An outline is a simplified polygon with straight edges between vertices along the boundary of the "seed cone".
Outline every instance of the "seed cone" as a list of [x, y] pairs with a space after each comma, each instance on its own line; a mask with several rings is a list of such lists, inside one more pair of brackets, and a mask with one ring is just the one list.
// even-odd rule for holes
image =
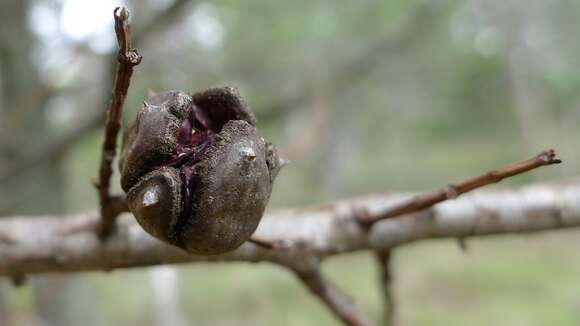
[[135, 121], [127, 130], [124, 137], [122, 156], [120, 164], [122, 188], [127, 192], [129, 207], [142, 227], [154, 237], [193, 253], [204, 254], [218, 254], [235, 249], [248, 239], [258, 226], [272, 189], [272, 184], [281, 164], [274, 147], [261, 138], [255, 126], [255, 119], [236, 90], [229, 87], [208, 90], [191, 96], [183, 92], [173, 91], [153, 95], [144, 103]]

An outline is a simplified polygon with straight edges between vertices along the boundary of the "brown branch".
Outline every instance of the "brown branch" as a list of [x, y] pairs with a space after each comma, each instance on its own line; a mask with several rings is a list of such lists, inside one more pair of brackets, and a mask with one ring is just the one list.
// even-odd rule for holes
[[396, 325], [396, 304], [392, 286], [393, 281], [392, 270], [392, 250], [380, 250], [376, 252], [376, 256], [379, 267], [380, 274], [379, 277], [383, 302], [383, 312], [384, 316], [383, 323], [384, 326], [392, 326]]
[[392, 218], [406, 214], [417, 212], [433, 206], [436, 204], [449, 199], [454, 199], [465, 193], [490, 184], [499, 182], [505, 178], [513, 176], [544, 166], [561, 163], [561, 160], [556, 158], [555, 150], [550, 149], [544, 151], [530, 159], [510, 165], [464, 181], [456, 184], [452, 184], [442, 189], [432, 192], [421, 194], [392, 207], [388, 210], [377, 216], [366, 214], [361, 214], [358, 218], [360, 224], [366, 228], [370, 228], [375, 223], [381, 220]]
[[370, 321], [365, 317], [363, 313], [356, 308], [352, 303], [351, 299], [331, 282], [323, 276], [318, 268], [314, 268], [306, 271], [295, 271], [297, 276], [307, 288], [327, 306], [334, 315], [346, 325], [353, 326], [362, 326], [371, 325]]
[[113, 171], [112, 164], [116, 154], [116, 148], [117, 138], [121, 125], [122, 110], [129, 86], [134, 66], [138, 65], [142, 58], [136, 49], [131, 48], [131, 41], [130, 26], [128, 22], [129, 12], [125, 7], [119, 7], [114, 10], [115, 30], [119, 48], [117, 59], [118, 63], [116, 73], [111, 99], [108, 106], [105, 127], [105, 136], [102, 147], [102, 154], [99, 172], [99, 179], [96, 184], [100, 200], [102, 224], [99, 231], [102, 236], [108, 235], [113, 228], [115, 219], [118, 214], [116, 210], [112, 208], [112, 198], [110, 194], [110, 181]]

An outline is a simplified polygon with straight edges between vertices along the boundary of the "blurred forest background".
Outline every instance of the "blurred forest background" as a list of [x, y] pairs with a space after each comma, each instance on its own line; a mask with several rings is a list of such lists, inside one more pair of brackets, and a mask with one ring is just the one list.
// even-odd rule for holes
[[[536, 181], [573, 178], [579, 173], [580, 71], [580, 0], [452, 0], [270, 1], [248, 0], [189, 1], [177, 0], [149, 1], [2, 0], [0, 15], [0, 216], [64, 213], [95, 209], [98, 200], [90, 179], [97, 174], [105, 107], [112, 87], [115, 52], [112, 11], [115, 6], [126, 5], [131, 11], [135, 45], [145, 59], [136, 67], [125, 108], [125, 121], [132, 119], [149, 91], [177, 89], [193, 92], [213, 86], [230, 85], [238, 87], [256, 113], [263, 136], [275, 142], [293, 163], [279, 175], [269, 207], [303, 206], [375, 192], [394, 192], [432, 189], [528, 156], [553, 145], [566, 164], [515, 178], [503, 185], [513, 186]], [[335, 325], [336, 321], [289, 273], [272, 265], [222, 264], [218, 265], [195, 265], [97, 273], [32, 277], [25, 287], [15, 288], [7, 281], [0, 282], [0, 325]], [[397, 249], [395, 256], [395, 288], [402, 325], [577, 325], [580, 321], [580, 261], [575, 253], [578, 231], [563, 231], [544, 235], [499, 237], [468, 241], [469, 251], [464, 255], [453, 242], [434, 242]], [[372, 255], [365, 253], [333, 258], [324, 268], [376, 321], [380, 319], [380, 297]]]

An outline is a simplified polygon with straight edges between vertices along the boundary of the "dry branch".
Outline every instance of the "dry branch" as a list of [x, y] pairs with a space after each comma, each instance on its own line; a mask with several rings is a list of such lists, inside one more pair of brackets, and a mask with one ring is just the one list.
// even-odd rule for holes
[[129, 22], [128, 24], [129, 13], [126, 8], [122, 7], [114, 10], [115, 30], [119, 48], [117, 58], [118, 64], [112, 93], [110, 102], [108, 106], [105, 127], [105, 136], [102, 147], [102, 154], [99, 172], [99, 178], [96, 184], [99, 196], [101, 211], [102, 223], [98, 232], [104, 236], [109, 234], [113, 228], [114, 222], [119, 212], [113, 208], [112, 202], [113, 198], [110, 194], [110, 180], [113, 172], [112, 166], [116, 153], [116, 147], [118, 135], [121, 126], [122, 110], [129, 86], [134, 66], [138, 65], [142, 58], [136, 49], [131, 48], [131, 36]]
[[397, 205], [380, 215], [375, 215], [361, 214], [358, 219], [362, 225], [368, 228], [380, 220], [392, 218], [402, 215], [417, 212], [428, 208], [436, 204], [449, 199], [453, 199], [465, 193], [490, 184], [499, 182], [504, 179], [519, 174], [544, 166], [561, 163], [561, 160], [556, 158], [555, 150], [550, 149], [544, 151], [530, 159], [507, 166], [464, 181], [456, 184], [449, 185], [442, 189], [432, 192], [421, 194]]
[[[370, 249], [383, 254], [381, 261], [383, 268], [382, 281], [387, 301], [385, 306], [391, 314], [386, 321], [392, 320], [393, 307], [392, 303], [390, 265], [384, 254], [397, 246], [419, 240], [437, 238], [462, 238], [495, 234], [532, 232], [580, 226], [580, 181], [566, 185], [538, 185], [519, 190], [473, 193], [452, 201], [448, 201], [420, 212], [381, 221], [369, 230], [362, 227], [357, 219], [362, 208], [370, 216], [378, 217], [413, 196], [378, 196], [334, 203], [321, 207], [298, 210], [282, 210], [268, 214], [261, 223], [256, 236], [259, 241], [248, 242], [233, 252], [215, 256], [199, 256], [190, 254], [156, 240], [144, 232], [131, 215], [125, 214], [116, 229], [106, 241], [102, 241], [94, 231], [100, 224], [99, 214], [87, 213], [67, 218], [60, 216], [3, 218], [0, 222], [0, 275], [22, 280], [27, 274], [57, 272], [61, 273], [99, 270], [108, 271], [115, 269], [177, 263], [223, 261], [268, 262], [280, 264], [295, 272], [307, 287], [325, 303], [333, 314], [348, 325], [367, 325], [367, 320], [339, 290], [322, 277], [318, 268], [321, 261], [328, 256], [349, 252]], [[280, 244], [270, 249], [261, 242]]]
[[99, 221], [97, 213], [85, 213], [67, 217], [57, 216], [4, 218], [0, 220], [0, 275], [7, 276], [37, 273], [106, 270], [175, 263], [223, 261], [271, 262], [278, 263], [296, 270], [312, 269], [313, 264], [328, 256], [367, 249], [383, 250], [420, 240], [439, 238], [463, 238], [496, 234], [533, 232], [580, 226], [580, 181], [565, 185], [537, 185], [511, 191], [503, 190], [471, 193], [454, 200], [444, 202], [425, 211], [379, 222], [368, 232], [361, 228], [354, 218], [361, 207], [371, 215], [380, 215], [401, 201], [413, 196], [405, 195], [377, 196], [333, 203], [318, 208], [275, 211], [265, 216], [256, 234], [261, 239], [285, 243], [284, 249], [270, 250], [248, 242], [233, 252], [216, 256], [200, 256], [189, 254], [153, 239], [140, 228], [130, 214], [124, 214], [119, 221], [117, 231], [104, 243], [92, 231]]

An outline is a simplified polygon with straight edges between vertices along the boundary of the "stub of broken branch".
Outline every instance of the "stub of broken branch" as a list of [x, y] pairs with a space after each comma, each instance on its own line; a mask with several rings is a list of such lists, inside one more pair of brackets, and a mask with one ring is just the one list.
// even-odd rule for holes
[[110, 182], [113, 171], [112, 165], [116, 154], [116, 149], [118, 134], [121, 126], [122, 110], [129, 86], [134, 66], [138, 65], [141, 61], [142, 57], [137, 50], [131, 47], [131, 37], [130, 26], [128, 22], [129, 16], [129, 11], [123, 7], [114, 9], [115, 30], [119, 48], [117, 59], [118, 63], [116, 73], [112, 94], [107, 110], [104, 138], [98, 178], [95, 185], [98, 191], [99, 199], [101, 210], [101, 224], [98, 230], [101, 237], [105, 237], [111, 233], [117, 215], [124, 211], [120, 207], [118, 198], [110, 195]]
[[487, 185], [499, 182], [505, 178], [513, 176], [544, 166], [562, 163], [560, 159], [556, 158], [556, 152], [552, 149], [547, 149], [532, 158], [503, 167], [473, 178], [455, 184], [451, 184], [439, 190], [418, 195], [394, 206], [380, 215], [360, 214], [357, 218], [360, 224], [366, 228], [370, 228], [375, 223], [382, 220], [420, 211], [429, 208], [436, 204], [449, 199], [453, 199], [465, 193]]

